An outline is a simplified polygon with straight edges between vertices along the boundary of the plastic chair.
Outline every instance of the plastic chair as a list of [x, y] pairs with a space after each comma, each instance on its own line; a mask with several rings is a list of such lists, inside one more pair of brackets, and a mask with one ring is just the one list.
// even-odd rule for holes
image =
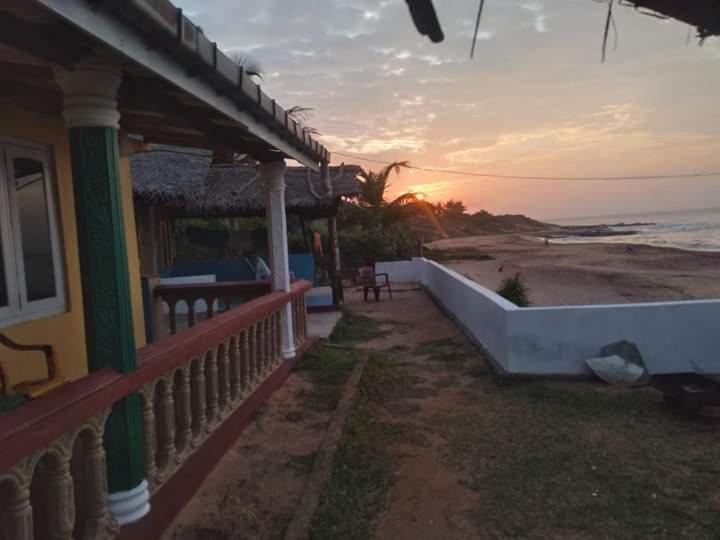
[[[387, 288], [389, 296], [392, 300], [392, 292], [388, 274], [386, 273], [376, 273], [374, 268], [369, 266], [358, 268], [358, 284], [363, 287], [364, 300], [367, 301], [369, 289], [372, 289], [374, 294], [375, 300], [379, 302], [380, 296], [380, 292], [382, 288]], [[385, 278], [380, 282], [378, 278]]]

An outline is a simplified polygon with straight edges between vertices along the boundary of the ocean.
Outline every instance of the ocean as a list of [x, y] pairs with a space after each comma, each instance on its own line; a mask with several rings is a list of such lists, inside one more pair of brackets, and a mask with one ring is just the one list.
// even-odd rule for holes
[[671, 247], [697, 251], [720, 251], [720, 209], [700, 209], [681, 211], [665, 211], [661, 212], [552, 220], [547, 221], [560, 225], [614, 225], [610, 228], [619, 232], [631, 230], [638, 233], [630, 235], [587, 237], [574, 237], [556, 238], [551, 241], [558, 243], [633, 243], [664, 247]]

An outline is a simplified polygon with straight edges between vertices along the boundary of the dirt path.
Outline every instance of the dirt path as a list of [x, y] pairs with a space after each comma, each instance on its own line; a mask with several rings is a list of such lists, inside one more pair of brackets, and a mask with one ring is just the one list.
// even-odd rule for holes
[[478, 495], [463, 485], [462, 476], [450, 468], [443, 456], [446, 446], [445, 439], [428, 428], [438, 416], [479, 406], [479, 397], [469, 390], [477, 382], [471, 371], [470, 356], [473, 352], [459, 331], [422, 292], [416, 290], [394, 291], [396, 301], [362, 303], [354, 296], [349, 308], [382, 323], [381, 328], [393, 331], [362, 345], [372, 350], [388, 351], [398, 358], [403, 379], [409, 383], [383, 409], [384, 420], [404, 425], [403, 431], [412, 435], [403, 437], [393, 448], [399, 455], [395, 472], [395, 480], [388, 493], [385, 511], [379, 516], [376, 538], [383, 540], [426, 539], [458, 539], [477, 538], [479, 532], [468, 516]]

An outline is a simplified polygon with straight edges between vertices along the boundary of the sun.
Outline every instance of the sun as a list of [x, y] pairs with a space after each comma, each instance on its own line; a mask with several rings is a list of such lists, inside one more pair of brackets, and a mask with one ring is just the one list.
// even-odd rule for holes
[[421, 192], [420, 193], [416, 193], [414, 194], [415, 198], [419, 201], [425, 201], [427, 198], [426, 194], [425, 194]]

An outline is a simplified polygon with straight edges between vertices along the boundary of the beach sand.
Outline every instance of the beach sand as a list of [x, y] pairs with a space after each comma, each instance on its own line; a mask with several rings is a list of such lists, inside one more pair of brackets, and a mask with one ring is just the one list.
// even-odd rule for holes
[[445, 250], [470, 247], [490, 256], [494, 260], [473, 260], [447, 261], [442, 264], [495, 291], [504, 278], [519, 272], [528, 288], [530, 301], [535, 306], [630, 303], [698, 299], [720, 299], [720, 253], [698, 252], [631, 244], [545, 244], [540, 240], [520, 235], [507, 234], [439, 240], [426, 245], [431, 248]]

